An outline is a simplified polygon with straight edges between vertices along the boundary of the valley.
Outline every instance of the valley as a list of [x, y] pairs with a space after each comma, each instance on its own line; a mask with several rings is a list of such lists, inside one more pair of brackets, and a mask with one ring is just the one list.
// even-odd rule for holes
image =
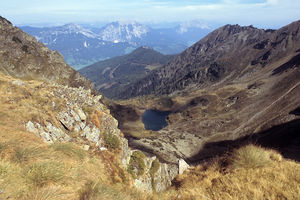
[[[119, 127], [128, 137], [131, 146], [156, 155], [166, 162], [176, 163], [179, 158], [184, 158], [191, 163], [197, 163], [218, 153], [217, 147], [207, 150], [203, 153], [199, 153], [206, 144], [228, 140], [235, 140], [242, 137], [255, 134], [281, 124], [298, 119], [297, 115], [290, 113], [299, 107], [299, 62], [298, 58], [299, 28], [299, 20], [277, 31], [268, 31], [252, 28], [254, 27], [225, 26], [213, 32], [178, 56], [161, 68], [142, 78], [134, 84], [128, 86], [120, 96], [124, 98], [139, 96], [125, 100], [120, 100], [108, 105], [114, 115], [120, 122]], [[167, 118], [168, 126], [156, 132], [144, 130], [142, 119], [142, 114], [149, 109], [172, 112]], [[263, 59], [260, 63], [252, 64], [255, 58]], [[262, 58], [265, 52], [270, 52], [266, 58]], [[243, 60], [238, 59], [241, 51], [243, 55]], [[297, 153], [299, 148], [294, 149]]]
[[[93, 31], [71, 24], [65, 26], [45, 29], [27, 27], [28, 32], [32, 31], [34, 36], [30, 36], [4, 18], [0, 17], [0, 133], [0, 199], [67, 199], [86, 200], [109, 199], [253, 199], [297, 199], [300, 192], [300, 114], [300, 21], [296, 21], [276, 30], [256, 28], [252, 26], [225, 25], [204, 36], [196, 32], [200, 40], [186, 49], [188, 41], [177, 40], [163, 37], [166, 33], [160, 32], [160, 40], [156, 37], [159, 32], [141, 24], [115, 22]], [[72, 48], [64, 46], [64, 39], [75, 42], [101, 57], [98, 47], [88, 48], [92, 46], [87, 39], [103, 42], [120, 49], [102, 48], [106, 52], [119, 52], [107, 56], [108, 60], [98, 61], [99, 57], [86, 57], [82, 50], [78, 51], [78, 56], [72, 63], [82, 64], [92, 60], [98, 62], [77, 71], [63, 61], [66, 55], [61, 48], [61, 54], [46, 47], [49, 34], [54, 46], [62, 34], [59, 44], [76, 56]], [[181, 34], [185, 33], [193, 41], [192, 34], [181, 26]], [[174, 55], [161, 54], [163, 47], [169, 54], [171, 49]], [[196, 27], [203, 31], [206, 27]], [[44, 38], [37, 38], [40, 33]], [[82, 62], [80, 55], [86, 59]]]
[[67, 63], [76, 69], [79, 69], [97, 62], [108, 59], [113, 57], [120, 56], [130, 53], [137, 48], [143, 46], [148, 46], [161, 53], [166, 54], [177, 54], [209, 33], [212, 29], [201, 22], [187, 23], [183, 23], [171, 28], [152, 28], [146, 25], [138, 23], [134, 21], [125, 22], [119, 21], [109, 23], [102, 27], [89, 26], [70, 23], [62, 26], [46, 27], [37, 27], [25, 26], [19, 27], [25, 32], [33, 36], [39, 41], [43, 43], [48, 47], [53, 50], [59, 51], [63, 56]]

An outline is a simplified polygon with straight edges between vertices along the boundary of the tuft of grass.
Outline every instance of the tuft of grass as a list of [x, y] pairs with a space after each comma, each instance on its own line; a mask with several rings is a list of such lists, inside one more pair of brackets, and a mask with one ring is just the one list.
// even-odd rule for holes
[[79, 192], [79, 200], [90, 200], [94, 199], [98, 194], [99, 196], [100, 191], [99, 186], [98, 184], [91, 180], [88, 180], [85, 184], [79, 191], [78, 194]]
[[17, 147], [14, 151], [14, 153], [12, 159], [15, 163], [25, 163], [29, 161], [31, 159], [39, 155], [41, 152], [40, 148], [27, 148]]
[[9, 146], [8, 143], [4, 142], [5, 143], [0, 143], [0, 156], [1, 158], [5, 156], [5, 153]]
[[21, 199], [22, 200], [29, 200], [27, 199], [34, 200], [54, 200], [61, 199], [65, 199], [67, 198], [63, 198], [68, 194], [58, 187], [54, 186], [49, 186], [51, 187], [40, 188], [36, 188], [28, 193], [29, 194], [25, 194]]
[[7, 161], [3, 160], [1, 160], [0, 163], [0, 177], [1, 179], [6, 177], [9, 173], [12, 168], [11, 165], [11, 163]]
[[124, 188], [120, 185], [108, 185], [103, 183], [97, 182], [90, 180], [88, 180], [84, 185], [78, 192], [79, 198], [79, 200], [116, 200], [120, 199], [125, 200], [133, 200], [131, 199], [140, 200], [146, 200], [145, 196], [140, 192], [136, 190], [127, 188]]
[[33, 185], [37, 187], [41, 187], [47, 185], [51, 183], [55, 183], [63, 179], [64, 177], [64, 168], [60, 163], [54, 162], [42, 162], [40, 163], [34, 163], [27, 167], [25, 171], [25, 177], [28, 182]]
[[82, 160], [85, 158], [86, 154], [83, 150], [77, 147], [72, 144], [68, 143], [55, 143], [51, 145], [53, 146], [52, 147], [55, 151], [60, 152], [70, 157], [74, 157], [79, 159]]
[[139, 151], [134, 151], [131, 156], [129, 163], [129, 165], [127, 169], [128, 173], [130, 173], [134, 179], [144, 174], [145, 172], [146, 166], [144, 160], [146, 157], [143, 152]]
[[107, 133], [104, 133], [103, 136], [104, 141], [107, 147], [111, 149], [116, 149], [120, 147], [120, 142], [119, 138], [115, 135]]
[[260, 147], [251, 144], [246, 146], [245, 146], [238, 149], [233, 152], [232, 156], [229, 161], [230, 161], [230, 164], [233, 169], [244, 168], [255, 168], [264, 167], [270, 164], [271, 160], [270, 159], [270, 154], [264, 149]]

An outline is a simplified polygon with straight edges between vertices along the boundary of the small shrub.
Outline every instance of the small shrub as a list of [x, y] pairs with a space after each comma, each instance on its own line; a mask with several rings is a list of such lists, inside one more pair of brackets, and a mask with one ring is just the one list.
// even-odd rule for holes
[[111, 149], [116, 149], [120, 147], [120, 141], [118, 137], [112, 134], [106, 133], [104, 133], [103, 136], [104, 141], [107, 147]]
[[58, 163], [54, 162], [44, 162], [42, 163], [35, 163], [27, 167], [25, 171], [25, 177], [28, 182], [33, 185], [37, 187], [41, 187], [49, 184], [50, 183], [54, 183], [59, 181], [63, 179], [64, 177], [64, 170], [62, 165]]
[[84, 159], [85, 155], [86, 155], [84, 151], [85, 150], [80, 149], [73, 145], [68, 143], [56, 143], [52, 145], [53, 149], [56, 151], [63, 153], [63, 154], [68, 156], [71, 157], [76, 157], [80, 159], [80, 160]]
[[140, 151], [134, 151], [132, 155], [131, 156], [129, 164], [127, 171], [131, 174], [133, 178], [136, 178], [144, 174], [146, 166], [144, 160], [147, 157]]
[[249, 145], [242, 147], [234, 151], [230, 160], [231, 165], [234, 169], [241, 168], [253, 168], [262, 167], [266, 166], [271, 162], [269, 154], [265, 149], [252, 145]]

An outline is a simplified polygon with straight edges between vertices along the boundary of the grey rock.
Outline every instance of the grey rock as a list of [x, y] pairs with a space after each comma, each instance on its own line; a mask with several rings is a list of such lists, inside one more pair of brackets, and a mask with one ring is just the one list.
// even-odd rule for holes
[[83, 130], [82, 136], [83, 136], [88, 140], [91, 142], [95, 143], [97, 147], [98, 145], [99, 147], [100, 131], [96, 126], [89, 124], [91, 125], [86, 126]]
[[152, 192], [151, 177], [147, 176], [145, 177], [140, 177], [139, 179], [135, 179], [134, 181], [134, 185], [137, 189], [147, 192]]
[[81, 121], [86, 121], [86, 116], [82, 110], [83, 109], [77, 108], [76, 107], [75, 111], [78, 115]]
[[73, 129], [73, 125], [75, 121], [73, 117], [72, 117], [66, 112], [63, 111], [59, 113], [58, 116], [59, 121], [69, 130], [72, 130]]
[[39, 135], [39, 130], [34, 126], [33, 122], [29, 121], [28, 121], [26, 125], [26, 130], [29, 132], [35, 133], [38, 137]]
[[178, 172], [179, 174], [183, 174], [185, 170], [186, 171], [190, 166], [184, 161], [186, 160], [180, 159], [179, 158], [178, 165]]

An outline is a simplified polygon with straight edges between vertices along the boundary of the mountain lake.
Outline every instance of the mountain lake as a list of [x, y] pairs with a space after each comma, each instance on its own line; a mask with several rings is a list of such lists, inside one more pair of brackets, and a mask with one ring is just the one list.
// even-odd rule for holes
[[167, 126], [167, 122], [166, 120], [167, 116], [172, 112], [165, 111], [151, 110], [146, 110], [143, 114], [142, 119], [142, 123], [143, 121], [146, 130], [158, 131]]

